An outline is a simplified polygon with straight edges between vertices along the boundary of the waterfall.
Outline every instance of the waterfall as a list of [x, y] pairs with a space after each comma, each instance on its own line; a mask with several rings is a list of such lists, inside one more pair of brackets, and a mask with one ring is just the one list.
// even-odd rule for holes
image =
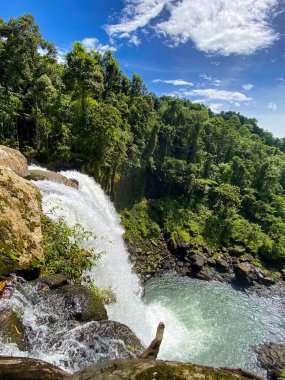
[[[143, 342], [148, 343], [151, 338], [151, 332], [147, 322], [145, 311], [145, 307], [141, 298], [143, 291], [137, 276], [132, 270], [131, 265], [128, 259], [128, 253], [124, 244], [123, 237], [124, 230], [120, 223], [120, 219], [112, 203], [98, 184], [88, 176], [74, 171], [67, 171], [63, 173], [66, 177], [76, 179], [79, 183], [79, 190], [68, 187], [64, 185], [48, 181], [40, 181], [35, 184], [40, 188], [43, 198], [43, 211], [52, 218], [56, 219], [62, 215], [71, 226], [79, 223], [86, 229], [93, 232], [96, 237], [94, 244], [97, 253], [102, 253], [101, 258], [88, 274], [99, 288], [104, 289], [110, 287], [116, 296], [116, 303], [108, 306], [107, 307], [109, 318], [116, 320], [127, 325], [136, 332], [139, 337]], [[53, 208], [54, 212], [50, 213]]]
[[[116, 296], [116, 303], [106, 306], [110, 320], [121, 322], [131, 328], [144, 344], [148, 345], [155, 335], [157, 325], [161, 320], [167, 324], [159, 358], [173, 360], [190, 361], [202, 364], [220, 366], [224, 365], [241, 367], [260, 372], [251, 346], [266, 341], [279, 341], [285, 338], [284, 305], [278, 298], [269, 300], [247, 295], [232, 289], [229, 285], [212, 282], [204, 282], [187, 278], [167, 277], [160, 280], [154, 280], [147, 284], [144, 297], [138, 277], [132, 270], [123, 238], [124, 230], [113, 205], [100, 186], [89, 176], [73, 171], [62, 172], [66, 177], [76, 179], [79, 183], [79, 190], [47, 180], [35, 182], [42, 194], [44, 213], [53, 219], [64, 217], [70, 226], [80, 223], [84, 228], [94, 233], [96, 237], [91, 243], [102, 256], [88, 273], [96, 286], [102, 289], [111, 288]], [[54, 313], [55, 305], [39, 301], [33, 286], [26, 284], [16, 291], [11, 300], [0, 300], [0, 310], [10, 305], [22, 311], [24, 324], [29, 335], [30, 347], [29, 352], [22, 352], [13, 344], [0, 344], [0, 355], [27, 356], [39, 358], [60, 366], [72, 372], [101, 359], [100, 352], [97, 356], [89, 347], [78, 342], [76, 338], [79, 327], [66, 320], [64, 313]], [[116, 351], [116, 343], [102, 341], [105, 347], [111, 346], [110, 350]]]

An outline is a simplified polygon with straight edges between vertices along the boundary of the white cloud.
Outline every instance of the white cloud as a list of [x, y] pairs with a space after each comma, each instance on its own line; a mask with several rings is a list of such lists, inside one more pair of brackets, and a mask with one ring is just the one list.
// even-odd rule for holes
[[137, 35], [134, 34], [130, 37], [129, 42], [129, 43], [135, 45], [135, 46], [139, 46], [141, 44], [141, 40], [139, 39]]
[[109, 45], [107, 44], [105, 45], [101, 44], [97, 38], [85, 38], [81, 41], [80, 42], [89, 50], [95, 50], [101, 53], [103, 53], [108, 50], [115, 51], [118, 49], [114, 46]]
[[211, 110], [216, 113], [217, 113], [221, 111], [225, 108], [224, 105], [225, 104], [219, 103], [211, 103], [208, 105]]
[[249, 97], [248, 97], [244, 94], [239, 92], [229, 91], [214, 89], [197, 89], [195, 90], [189, 91], [185, 91], [183, 95], [186, 96], [199, 96], [204, 98], [207, 100], [220, 100], [230, 102], [235, 105], [238, 105], [235, 103], [250, 101], [253, 99]]
[[123, 11], [123, 16], [121, 21], [119, 24], [106, 26], [106, 29], [109, 35], [117, 35], [124, 38], [126, 37], [125, 33], [129, 34], [136, 31], [138, 29], [146, 26], [150, 21], [158, 16], [162, 11], [166, 5], [171, 3], [172, 0], [125, 0], [126, 5]]
[[252, 89], [253, 88], [253, 84], [249, 83], [245, 83], [247, 84], [242, 85], [242, 88], [246, 91], [248, 91]]
[[273, 102], [269, 102], [267, 105], [267, 108], [273, 111], [276, 111], [277, 109], [277, 104]]
[[184, 85], [189, 86], [193, 86], [193, 84], [192, 82], [188, 82], [184, 80], [180, 79], [170, 80], [166, 80], [156, 79], [151, 82], [156, 83], [161, 83], [159, 82], [163, 83], [170, 84], [177, 86], [182, 86]]
[[[216, 53], [227, 56], [231, 54], [251, 54], [260, 49], [270, 46], [279, 38], [279, 34], [274, 31], [271, 23], [278, 5], [278, 0], [237, 0], [233, 1], [225, 0], [131, 0], [125, 0], [125, 6], [120, 23], [113, 25], [105, 27], [110, 36], [123, 37], [131, 36], [133, 32], [151, 25], [157, 34], [165, 37], [170, 45], [174, 46], [191, 41], [195, 44], [197, 49], [209, 53]], [[155, 19], [161, 17], [155, 25]], [[167, 8], [167, 12], [162, 11]]]

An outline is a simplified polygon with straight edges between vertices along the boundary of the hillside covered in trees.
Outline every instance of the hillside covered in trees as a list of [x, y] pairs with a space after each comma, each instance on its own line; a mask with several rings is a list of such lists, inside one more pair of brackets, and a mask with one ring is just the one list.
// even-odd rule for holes
[[128, 232], [139, 238], [154, 238], [163, 233], [167, 242], [174, 244], [179, 239], [215, 250], [221, 247], [243, 247], [259, 262], [282, 266], [285, 260], [285, 139], [275, 139], [272, 134], [258, 127], [257, 121], [233, 112], [214, 113], [204, 105], [195, 103], [188, 100], [164, 96], [159, 98], [147, 90], [140, 76], [135, 73], [130, 80], [120, 69], [118, 63], [109, 50], [103, 54], [87, 49], [80, 43], [75, 43], [72, 51], [67, 53], [65, 63], [58, 63], [56, 50], [53, 44], [45, 41], [31, 15], [24, 15], [6, 22], [0, 18], [0, 143], [19, 149], [29, 157], [50, 165], [80, 163], [81, 168], [98, 180], [122, 212], [122, 218]]

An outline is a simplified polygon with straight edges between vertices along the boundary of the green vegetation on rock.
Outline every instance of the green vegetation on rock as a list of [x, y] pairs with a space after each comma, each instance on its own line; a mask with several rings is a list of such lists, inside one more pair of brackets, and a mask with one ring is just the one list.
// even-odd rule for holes
[[[81, 284], [81, 281], [90, 282], [88, 276], [84, 276], [84, 272], [92, 267], [100, 256], [101, 255], [95, 253], [95, 247], [87, 243], [92, 239], [96, 238], [90, 232], [85, 230], [81, 225], [77, 224], [73, 227], [68, 226], [64, 218], [60, 218], [55, 222], [43, 214], [42, 219], [42, 224], [44, 247], [45, 257], [46, 261], [44, 270], [45, 274], [56, 274], [60, 273], [65, 275], [72, 283]], [[83, 248], [85, 242], [86, 248]]]

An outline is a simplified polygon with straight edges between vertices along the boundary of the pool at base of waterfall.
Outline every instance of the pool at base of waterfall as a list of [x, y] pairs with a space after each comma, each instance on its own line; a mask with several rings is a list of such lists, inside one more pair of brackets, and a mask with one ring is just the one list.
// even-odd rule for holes
[[222, 366], [239, 367], [264, 374], [257, 364], [256, 355], [252, 347], [258, 343], [275, 341], [284, 342], [285, 336], [285, 330], [284, 309], [282, 314], [281, 300], [264, 298], [246, 294], [235, 290], [229, 285], [216, 282], [205, 282], [198, 280], [173, 276], [166, 277], [149, 281], [146, 286], [144, 300], [146, 306], [149, 322], [162, 320], [166, 325], [164, 337], [161, 347], [159, 358], [163, 359], [183, 361], [190, 361], [194, 363], [213, 366]]

